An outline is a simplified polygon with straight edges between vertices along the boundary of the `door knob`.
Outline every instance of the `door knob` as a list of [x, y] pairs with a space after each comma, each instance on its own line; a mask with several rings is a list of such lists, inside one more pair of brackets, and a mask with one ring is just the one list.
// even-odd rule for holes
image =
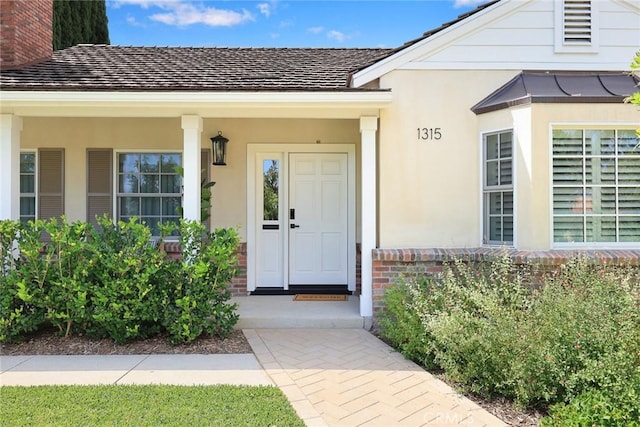
[[291, 224], [290, 223], [290, 228], [293, 229], [301, 227], [299, 226], [301, 225]]

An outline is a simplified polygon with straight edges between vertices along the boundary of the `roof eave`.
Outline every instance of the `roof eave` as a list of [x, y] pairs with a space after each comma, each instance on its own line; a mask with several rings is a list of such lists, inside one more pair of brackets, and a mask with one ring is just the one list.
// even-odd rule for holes
[[510, 108], [523, 105], [540, 103], [555, 104], [601, 104], [605, 103], [614, 104], [620, 104], [624, 102], [625, 97], [621, 96], [601, 97], [579, 96], [564, 97], [544, 96], [533, 97], [529, 95], [528, 96], [508, 101], [481, 107], [472, 107], [471, 111], [477, 115]]
[[14, 91], [0, 90], [1, 113], [29, 116], [57, 115], [61, 116], [132, 117], [173, 117], [183, 114], [197, 114], [214, 117], [259, 117], [302, 117], [314, 111], [321, 111], [320, 117], [356, 117], [360, 114], [377, 114], [378, 110], [384, 108], [392, 102], [392, 93], [388, 91], [355, 91], [351, 90], [319, 91], [243, 91], [207, 92], [129, 91], [111, 92], [63, 91]]

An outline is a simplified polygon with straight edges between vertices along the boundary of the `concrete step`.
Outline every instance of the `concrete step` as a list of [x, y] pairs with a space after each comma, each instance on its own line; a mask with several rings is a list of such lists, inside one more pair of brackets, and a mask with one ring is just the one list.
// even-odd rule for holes
[[268, 329], [291, 328], [342, 328], [349, 329], [365, 327], [365, 320], [359, 313], [359, 298], [355, 296], [349, 296], [347, 301], [293, 301], [293, 295], [265, 295], [253, 296], [233, 297], [232, 302], [238, 303], [238, 313], [240, 317], [235, 329]]

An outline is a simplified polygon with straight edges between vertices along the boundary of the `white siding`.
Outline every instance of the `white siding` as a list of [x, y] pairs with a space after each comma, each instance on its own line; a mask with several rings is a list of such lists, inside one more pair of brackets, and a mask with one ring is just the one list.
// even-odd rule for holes
[[598, 14], [593, 31], [597, 40], [592, 48], [583, 52], [571, 50], [557, 51], [554, 44], [556, 32], [555, 26], [557, 9], [561, 1], [537, 0], [530, 1], [512, 0], [520, 3], [519, 7], [502, 14], [500, 6], [482, 18], [489, 20], [474, 26], [473, 20], [451, 32], [442, 35], [444, 43], [438, 43], [438, 34], [419, 48], [421, 53], [411, 55], [414, 59], [404, 64], [398, 64], [399, 69], [525, 69], [626, 70], [640, 43], [640, 9], [627, 2], [614, 0], [598, 0], [594, 12]]

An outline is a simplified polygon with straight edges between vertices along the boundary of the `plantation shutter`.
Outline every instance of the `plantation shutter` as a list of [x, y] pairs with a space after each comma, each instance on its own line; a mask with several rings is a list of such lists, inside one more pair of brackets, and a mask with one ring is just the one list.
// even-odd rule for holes
[[96, 226], [96, 216], [100, 217], [105, 214], [113, 218], [112, 205], [112, 165], [113, 157], [111, 149], [87, 149], [87, 220]]
[[590, 0], [564, 0], [563, 5], [563, 24], [564, 32], [563, 34], [565, 43], [572, 43], [589, 44], [592, 40], [592, 12]]
[[63, 216], [64, 212], [64, 149], [40, 149], [38, 157], [39, 161], [38, 174], [39, 172], [38, 187], [38, 219], [46, 219]]
[[[201, 182], [205, 183], [209, 182], [210, 176], [210, 166], [211, 162], [210, 157], [210, 150], [204, 149], [201, 152]], [[203, 223], [207, 230], [210, 231], [211, 219], [209, 216]], [[207, 210], [210, 215], [211, 211], [211, 207]], [[200, 208], [204, 209], [203, 207]]]

